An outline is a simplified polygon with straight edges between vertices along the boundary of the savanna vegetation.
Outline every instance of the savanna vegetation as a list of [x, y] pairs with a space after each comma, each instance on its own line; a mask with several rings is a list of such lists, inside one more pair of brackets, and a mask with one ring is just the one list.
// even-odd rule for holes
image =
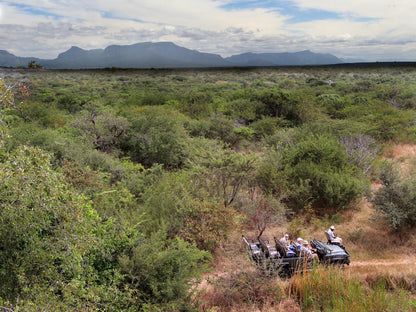
[[[372, 244], [364, 227], [381, 227], [395, 243], [407, 241], [408, 246], [416, 246], [416, 183], [411, 170], [400, 170], [398, 162], [384, 156], [387, 149], [395, 143], [416, 143], [416, 70], [410, 65], [390, 67], [324, 67], [203, 70], [119, 70], [57, 71], [41, 69], [1, 69], [0, 78], [0, 310], [13, 311], [301, 311], [410, 311], [416, 307], [416, 276], [409, 271], [393, 275], [383, 272], [354, 276], [345, 271], [317, 268], [313, 272], [284, 281], [259, 275], [247, 262], [238, 239], [243, 232], [257, 235], [271, 229], [284, 229], [293, 237], [322, 231], [331, 224], [340, 224], [357, 213], [366, 197], [376, 216], [362, 220], [342, 236], [360, 258], [387, 256]], [[232, 268], [215, 278], [207, 274], [218, 271], [223, 259], [229, 257]]]

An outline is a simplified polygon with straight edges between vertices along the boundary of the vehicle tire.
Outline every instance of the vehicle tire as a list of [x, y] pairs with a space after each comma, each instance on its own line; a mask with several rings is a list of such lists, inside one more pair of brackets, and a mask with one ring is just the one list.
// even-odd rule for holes
[[292, 274], [291, 273], [288, 267], [287, 266], [283, 266], [285, 267], [280, 268], [278, 272], [279, 277], [282, 279], [286, 279], [290, 278]]

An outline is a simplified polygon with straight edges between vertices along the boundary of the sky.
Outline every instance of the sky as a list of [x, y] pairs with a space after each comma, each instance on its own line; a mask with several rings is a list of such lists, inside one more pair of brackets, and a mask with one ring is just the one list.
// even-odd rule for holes
[[401, 60], [416, 60], [416, 1], [411, 0], [219, 0], [37, 0], [0, 0], [0, 50], [5, 50], [17, 56], [35, 57], [49, 59], [53, 59], [74, 45], [86, 50], [101, 49], [113, 44], [126, 45], [142, 42], [154, 42], [169, 41], [189, 49], [218, 54], [224, 57], [247, 52], [259, 53], [268, 52], [294, 52], [308, 50], [318, 53], [330, 53], [341, 58], [366, 61]]

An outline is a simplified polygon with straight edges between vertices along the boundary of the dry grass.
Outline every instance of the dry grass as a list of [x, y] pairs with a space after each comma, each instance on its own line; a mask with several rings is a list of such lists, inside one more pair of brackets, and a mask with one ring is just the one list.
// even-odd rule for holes
[[391, 161], [395, 161], [399, 163], [403, 173], [407, 174], [414, 174], [416, 170], [416, 145], [406, 144], [396, 144], [386, 149], [384, 154], [384, 158]]

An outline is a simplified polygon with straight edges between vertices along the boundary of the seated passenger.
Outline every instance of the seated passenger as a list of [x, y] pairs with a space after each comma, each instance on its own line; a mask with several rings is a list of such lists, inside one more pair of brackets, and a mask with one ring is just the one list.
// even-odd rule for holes
[[283, 236], [280, 240], [280, 243], [287, 249], [289, 248], [290, 242], [289, 238], [289, 234], [285, 234], [284, 237]]
[[296, 243], [295, 242], [297, 249], [301, 249], [303, 240], [301, 237], [298, 237]]
[[317, 257], [317, 254], [313, 252], [316, 252], [310, 246], [307, 240], [303, 240], [301, 249], [301, 253], [305, 254], [308, 258], [309, 259], [313, 259]]
[[338, 235], [333, 231], [335, 231], [335, 227], [332, 225], [327, 232], [329, 236], [329, 241], [332, 243], [337, 243], [341, 245], [342, 245], [342, 238], [336, 236]]

